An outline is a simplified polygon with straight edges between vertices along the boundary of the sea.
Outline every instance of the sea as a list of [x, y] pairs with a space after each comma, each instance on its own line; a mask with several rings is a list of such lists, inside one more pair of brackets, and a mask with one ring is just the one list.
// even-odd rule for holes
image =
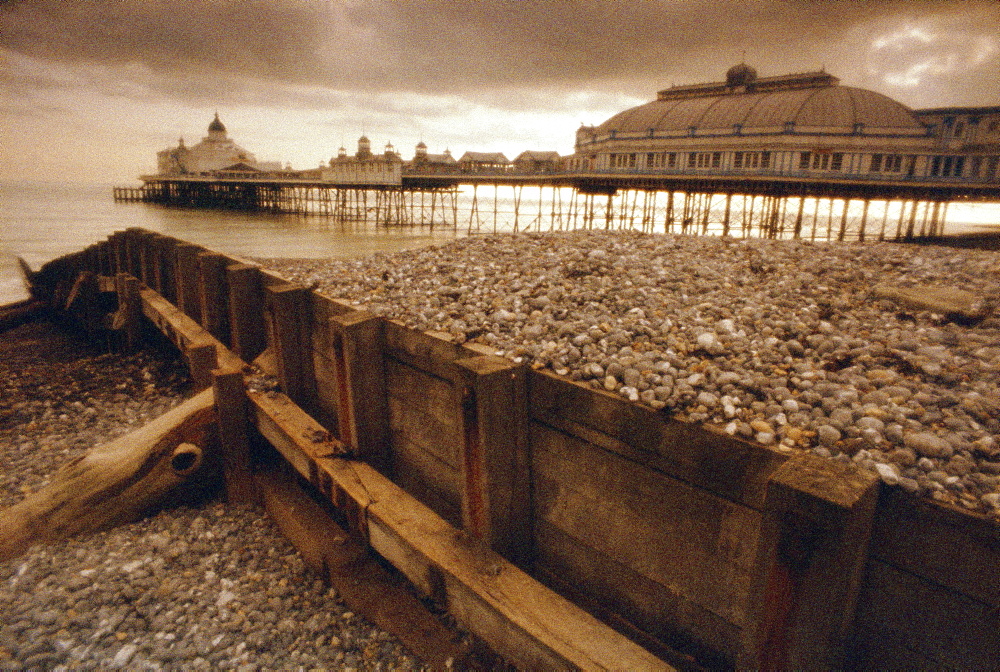
[[326, 258], [355, 258], [378, 252], [391, 252], [447, 242], [465, 233], [453, 227], [425, 226], [387, 227], [361, 222], [338, 224], [325, 217], [168, 207], [142, 203], [116, 203], [113, 199], [113, 185], [29, 182], [0, 182], [0, 306], [27, 298], [27, 291], [16, 259], [21, 258], [35, 271], [46, 262], [104, 240], [113, 233], [132, 227], [139, 227], [169, 235], [217, 251], [241, 257]]
[[[473, 192], [461, 192], [457, 209], [461, 214], [461, 224], [387, 226], [370, 222], [341, 222], [318, 215], [276, 214], [171, 207], [142, 203], [116, 203], [113, 198], [113, 185], [57, 182], [0, 181], [0, 306], [28, 297], [17, 259], [22, 258], [34, 271], [50, 260], [106, 239], [111, 233], [138, 226], [235, 256], [275, 258], [355, 258], [378, 252], [392, 252], [443, 243], [465, 235], [515, 230], [545, 230], [544, 214], [552, 209], [551, 196], [539, 191], [536, 204], [529, 195], [521, 205], [522, 218], [518, 224], [514, 193], [495, 195], [500, 211], [478, 210]], [[1000, 204], [976, 204], [958, 203], [949, 205], [945, 235], [989, 231], [1000, 233]], [[899, 204], [886, 203], [892, 218], [897, 219]]]

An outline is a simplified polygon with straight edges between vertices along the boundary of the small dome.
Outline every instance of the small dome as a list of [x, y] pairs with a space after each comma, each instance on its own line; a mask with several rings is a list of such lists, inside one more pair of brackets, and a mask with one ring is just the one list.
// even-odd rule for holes
[[740, 63], [730, 68], [726, 74], [726, 82], [728, 86], [732, 87], [745, 85], [757, 79], [757, 71], [744, 63]]
[[225, 127], [219, 118], [218, 113], [216, 113], [214, 119], [210, 124], [208, 128], [208, 132], [217, 132], [226, 133], [226, 129]]
[[420, 141], [416, 146], [417, 149], [427, 149], [427, 145], [422, 141]]

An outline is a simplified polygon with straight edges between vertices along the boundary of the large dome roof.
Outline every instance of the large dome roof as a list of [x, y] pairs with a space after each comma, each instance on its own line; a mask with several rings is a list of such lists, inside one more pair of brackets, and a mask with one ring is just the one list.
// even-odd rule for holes
[[892, 134], [921, 135], [926, 129], [910, 109], [887, 96], [868, 90], [837, 85], [786, 90], [732, 93], [657, 100], [622, 112], [610, 118], [595, 129], [598, 135], [614, 132], [618, 134], [646, 134], [650, 132], [670, 134], [687, 133], [694, 127], [697, 133], [717, 133], [731, 134], [737, 126], [743, 134], [787, 130], [790, 123], [796, 132], [855, 133], [860, 125], [865, 133], [883, 132]]

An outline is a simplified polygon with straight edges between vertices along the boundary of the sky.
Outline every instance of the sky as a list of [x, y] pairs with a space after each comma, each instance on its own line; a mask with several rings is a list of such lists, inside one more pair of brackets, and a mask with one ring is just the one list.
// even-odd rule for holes
[[766, 76], [825, 69], [846, 85], [876, 90], [913, 108], [1000, 105], [1000, 1], [721, 0], [0, 0], [0, 180], [54, 180], [126, 184], [155, 169], [155, 153], [184, 139], [189, 146], [203, 138], [216, 111], [233, 139], [261, 160], [286, 162], [299, 169], [316, 167], [344, 146], [353, 154], [360, 134], [368, 135], [376, 152], [390, 142], [407, 159], [421, 140], [431, 152], [503, 151], [510, 159], [527, 149], [572, 153], [575, 130], [582, 124], [598, 124], [617, 112], [648, 101], [669, 85], [723, 80], [728, 67], [744, 61]]

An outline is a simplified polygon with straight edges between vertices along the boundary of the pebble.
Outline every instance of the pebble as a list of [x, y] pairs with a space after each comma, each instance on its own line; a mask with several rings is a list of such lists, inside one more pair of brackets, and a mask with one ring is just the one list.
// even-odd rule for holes
[[[869, 298], [874, 284], [958, 286], [984, 296], [997, 296], [1000, 267], [995, 252], [921, 246], [921, 264], [912, 264], [913, 246], [886, 242], [822, 243], [643, 234], [619, 230], [470, 236], [445, 245], [351, 260], [259, 260], [289, 279], [421, 330], [452, 334], [455, 342], [475, 341], [537, 368], [546, 368], [657, 409], [718, 425], [738, 436], [776, 441], [780, 415], [801, 433], [792, 442], [801, 449], [830, 448], [833, 460], [854, 441], [888, 453], [893, 447], [908, 446], [919, 456], [938, 461], [969, 450], [979, 474], [999, 461], [1000, 317], [972, 326], [956, 324], [936, 315]], [[767, 272], [754, 271], [749, 259], [767, 259]], [[962, 441], [954, 446], [942, 435], [945, 427]], [[971, 499], [981, 502], [987, 486], [978, 485]]]
[[[223, 505], [207, 495], [205, 501], [165, 510], [138, 522], [44, 546], [36, 546], [15, 560], [0, 563], [0, 670], [33, 669], [75, 670], [80, 669], [176, 670], [185, 669], [340, 669], [342, 660], [355, 655], [365, 669], [425, 670], [398, 640], [350, 612], [335, 591], [325, 588], [260, 507]], [[57, 467], [94, 446], [135, 428], [180, 402], [190, 389], [183, 363], [170, 349], [142, 351], [133, 355], [107, 355], [46, 323], [30, 323], [4, 333], [0, 345], [0, 507], [9, 505], [43, 484]], [[280, 590], [280, 602], [272, 609], [269, 591]], [[324, 642], [313, 636], [323, 630]], [[263, 617], [270, 608], [274, 619]]]

